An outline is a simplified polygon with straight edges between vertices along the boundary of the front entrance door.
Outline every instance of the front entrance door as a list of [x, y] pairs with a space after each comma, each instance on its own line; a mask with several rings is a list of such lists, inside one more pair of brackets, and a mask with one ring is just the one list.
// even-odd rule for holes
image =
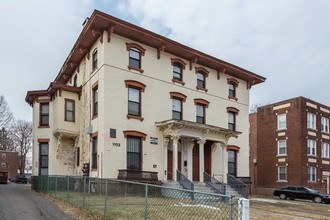
[[199, 145], [196, 143], [193, 148], [193, 181], [199, 181]]
[[[169, 180], [173, 180], [173, 152], [169, 150], [168, 149], [167, 164], [167, 179]], [[182, 152], [178, 151], [178, 169], [181, 173], [181, 153]]]
[[206, 173], [211, 176], [211, 171], [212, 173], [211, 167], [212, 163], [211, 165], [212, 157], [212, 149], [211, 147], [213, 143], [214, 142], [208, 141], [205, 143], [204, 152], [204, 169], [205, 173]]

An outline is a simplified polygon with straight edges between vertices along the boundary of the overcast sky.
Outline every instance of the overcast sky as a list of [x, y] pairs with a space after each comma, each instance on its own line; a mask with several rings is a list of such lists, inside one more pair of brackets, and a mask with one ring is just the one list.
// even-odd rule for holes
[[99, 1], [85, 0], [9, 0], [0, 2], [0, 77], [0, 94], [4, 95], [12, 113], [16, 119], [32, 120], [32, 109], [25, 101], [26, 91], [31, 90], [47, 89], [58, 73], [81, 31], [84, 20], [91, 15], [94, 8], [157, 33], [201, 51], [251, 71], [267, 78], [265, 83], [252, 87], [250, 104], [266, 104], [300, 96], [306, 97], [330, 106], [329, 90], [330, 73], [330, 1], [326, 0], [207, 0], [203, 1], [197, 0], [103, 0]]

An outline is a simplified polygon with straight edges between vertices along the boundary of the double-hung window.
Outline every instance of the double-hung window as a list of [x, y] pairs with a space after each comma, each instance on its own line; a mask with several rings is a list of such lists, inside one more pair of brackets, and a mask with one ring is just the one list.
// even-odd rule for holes
[[228, 86], [229, 97], [236, 97], [236, 88], [234, 84], [233, 83], [229, 83]]
[[40, 163], [39, 170], [39, 174], [42, 175], [48, 175], [49, 155], [49, 146], [48, 142], [40, 142], [39, 145], [39, 165]]
[[65, 99], [65, 121], [74, 122], [75, 120], [75, 101], [70, 99]]
[[92, 169], [97, 169], [98, 165], [97, 167], [98, 163], [97, 156], [98, 152], [97, 149], [98, 141], [97, 136], [94, 136], [92, 139]]
[[141, 69], [141, 55], [139, 50], [133, 48], [129, 50], [129, 66], [136, 69]]
[[329, 133], [329, 118], [323, 117], [321, 119], [321, 131], [324, 132]]
[[307, 177], [308, 181], [312, 182], [316, 182], [316, 173], [317, 175], [316, 171], [316, 167], [312, 166], [308, 166], [307, 170], [308, 169], [307, 175], [308, 175]]
[[286, 140], [278, 140], [278, 155], [286, 155], [287, 153], [286, 144]]
[[172, 119], [181, 120], [182, 120], [182, 100], [180, 99], [173, 98], [172, 101]]
[[140, 98], [140, 89], [136, 88], [130, 87], [128, 89], [128, 114], [131, 115], [137, 116], [141, 116]]
[[236, 130], [235, 126], [236, 127], [235, 123], [236, 125], [235, 121], [236, 121], [235, 117], [235, 113], [231, 112], [228, 112], [228, 129], [234, 131]]
[[329, 160], [329, 143], [322, 142], [322, 147], [321, 152], [322, 150], [321, 154], [322, 152], [322, 158], [328, 158]]
[[40, 103], [40, 114], [39, 125], [42, 126], [49, 126], [49, 103]]
[[182, 81], [182, 69], [181, 65], [175, 63], [173, 66], [173, 79], [178, 81]]
[[286, 129], [286, 114], [281, 114], [277, 115], [277, 129], [280, 130]]
[[141, 147], [142, 143], [141, 138], [135, 137], [127, 137], [127, 169], [132, 170], [141, 170], [142, 158], [142, 152]]
[[197, 75], [197, 88], [200, 88], [205, 89], [205, 77], [204, 73], [200, 72], [198, 72]]
[[308, 142], [307, 145], [308, 145], [307, 148], [308, 146], [307, 150], [307, 154], [310, 156], [316, 156], [316, 140], [308, 139], [307, 142]]
[[285, 166], [278, 166], [278, 181], [286, 181], [287, 179], [287, 167]]
[[196, 107], [196, 122], [199, 123], [204, 124], [205, 122], [205, 106], [201, 104], [197, 104]]
[[307, 115], [307, 128], [313, 129], [316, 130], [316, 115], [312, 113], [308, 112]]
[[93, 117], [96, 117], [98, 114], [98, 87], [96, 87], [98, 86], [94, 87], [92, 92], [93, 94], [93, 110], [92, 108], [93, 112]]
[[92, 57], [92, 70], [94, 71], [98, 66], [98, 54], [97, 56], [98, 52], [96, 48], [93, 52]]

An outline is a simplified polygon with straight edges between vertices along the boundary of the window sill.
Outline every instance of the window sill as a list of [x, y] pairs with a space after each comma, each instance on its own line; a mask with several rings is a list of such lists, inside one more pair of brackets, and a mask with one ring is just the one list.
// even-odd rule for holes
[[275, 182], [282, 183], [287, 183], [289, 181], [285, 180], [278, 180]]
[[200, 87], [195, 86], [197, 87], [196, 88], [197, 90], [201, 90], [205, 92], [208, 92], [208, 89]]
[[228, 96], [228, 99], [232, 99], [236, 101], [239, 99], [237, 98], [232, 96]]
[[91, 171], [93, 172], [97, 171], [97, 168], [92, 168]]
[[312, 155], [308, 154], [307, 157], [314, 158], [318, 158], [318, 156], [316, 155]]
[[307, 183], [317, 184], [316, 183], [318, 182], [316, 181], [312, 181], [308, 180]]
[[137, 116], [128, 114], [127, 117], [129, 119], [136, 119], [142, 121], [144, 120], [144, 118], [140, 116]]
[[330, 160], [330, 157], [321, 157], [322, 160]]
[[38, 128], [50, 128], [50, 126], [48, 125], [41, 125], [43, 126], [39, 125]]
[[99, 115], [94, 115], [92, 118], [92, 120], [96, 119], [98, 116]]
[[287, 128], [280, 128], [282, 129], [278, 129], [275, 131], [280, 132], [287, 131]]
[[326, 131], [322, 131], [320, 132], [324, 135], [330, 135], [330, 133]]
[[287, 157], [289, 155], [285, 154], [281, 154], [283, 155], [276, 155], [276, 157]]
[[63, 120], [66, 122], [70, 122], [75, 123], [75, 121]]
[[145, 72], [143, 71], [145, 70], [137, 68], [130, 66], [128, 66], [129, 71], [130, 70], [134, 70], [137, 71], [141, 73]]
[[317, 129], [312, 128], [308, 128], [307, 126], [307, 129], [308, 131], [317, 132]]
[[175, 83], [181, 84], [183, 87], [185, 84], [185, 82], [175, 79], [172, 79], [172, 82]]

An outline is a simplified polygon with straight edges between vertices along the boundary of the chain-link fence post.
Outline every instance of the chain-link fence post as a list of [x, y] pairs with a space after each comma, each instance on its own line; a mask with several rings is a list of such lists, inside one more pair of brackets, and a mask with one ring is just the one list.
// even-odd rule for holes
[[57, 198], [57, 176], [55, 176], [55, 198]]
[[39, 176], [39, 181], [40, 181], [39, 185], [40, 187], [38, 192], [42, 192], [42, 186], [43, 188], [42, 181], [42, 176]]
[[46, 193], [50, 192], [49, 191], [49, 174], [47, 177], [47, 184]]
[[229, 207], [229, 220], [232, 220], [232, 216], [233, 212], [232, 214], [233, 208], [232, 207], [233, 203], [232, 205], [232, 197], [233, 199], [232, 195], [229, 199], [228, 203]]
[[83, 179], [83, 208], [85, 208], [85, 201], [86, 187], [86, 176], [84, 176]]
[[104, 216], [106, 219], [107, 207], [107, 199], [108, 195], [107, 197], [108, 180], [106, 178], [105, 181], [105, 190], [104, 195], [105, 193], [104, 207]]
[[69, 185], [70, 187], [69, 182], [69, 176], [66, 176], [67, 180], [67, 201], [69, 201]]
[[146, 184], [145, 187], [145, 197], [144, 212], [144, 219], [147, 220], [148, 218], [148, 184]]

